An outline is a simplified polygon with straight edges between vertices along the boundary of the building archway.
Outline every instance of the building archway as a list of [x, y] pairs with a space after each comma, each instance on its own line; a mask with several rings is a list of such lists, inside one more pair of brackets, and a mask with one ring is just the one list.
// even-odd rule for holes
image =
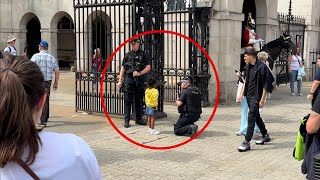
[[20, 47], [24, 47], [22, 51], [26, 52], [28, 57], [31, 58], [34, 54], [39, 52], [38, 47], [38, 45], [41, 40], [41, 34], [40, 30], [41, 28], [41, 24], [37, 16], [33, 13], [26, 13], [22, 18], [20, 22], [20, 29], [22, 30], [26, 30], [26, 40], [25, 42], [20, 42]]
[[[114, 43], [112, 39], [111, 32], [112, 26], [110, 17], [104, 12], [99, 10], [98, 11], [92, 12], [88, 17], [87, 23], [86, 26], [86, 31], [88, 31], [88, 36], [85, 38], [89, 46], [86, 55], [88, 55], [88, 59], [92, 60], [92, 57], [93, 53], [96, 48], [99, 48], [103, 58], [102, 67], [103, 69], [105, 65], [107, 61], [106, 61], [112, 53], [112, 44]], [[111, 71], [112, 66], [112, 62], [111, 62], [108, 67], [107, 71]], [[90, 66], [88, 63], [88, 67], [90, 70]]]
[[56, 57], [59, 62], [59, 67], [68, 67], [68, 68], [74, 65], [76, 58], [75, 43], [74, 24], [72, 18], [67, 12], [61, 11], [60, 11], [53, 16], [50, 26], [52, 32], [51, 35], [51, 44], [53, 45], [51, 50], [53, 55]]
[[[244, 21], [242, 21], [241, 42], [241, 48], [243, 48], [245, 44], [244, 38], [244, 31], [248, 24], [248, 20], [249, 14], [250, 12], [252, 17], [255, 21], [256, 17], [256, 4], [255, 0], [244, 0], [243, 3], [242, 13], [244, 14]], [[245, 67], [244, 56], [245, 55], [241, 54], [240, 61], [240, 70], [242, 71], [244, 68]], [[243, 49], [242, 52], [243, 54]]]

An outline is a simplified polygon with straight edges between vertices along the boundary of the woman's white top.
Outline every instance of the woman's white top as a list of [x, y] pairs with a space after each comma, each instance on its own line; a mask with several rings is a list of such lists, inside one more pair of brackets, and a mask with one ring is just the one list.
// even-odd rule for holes
[[[299, 63], [300, 62], [298, 61], [302, 62], [302, 60], [301, 56], [297, 55], [292, 55], [291, 66], [291, 70], [298, 70], [300, 65]], [[299, 58], [299, 61], [298, 60]]]
[[[101, 180], [102, 178], [97, 160], [93, 152], [86, 142], [79, 137], [75, 135], [71, 134], [61, 134], [49, 132], [41, 132], [39, 134], [43, 144], [39, 149], [39, 152], [37, 153], [35, 161], [29, 166], [41, 180]], [[18, 163], [14, 162], [9, 162], [4, 168], [0, 168], [0, 180], [29, 180], [33, 179]], [[25, 152], [22, 157], [22, 160], [26, 161], [27, 153]]]

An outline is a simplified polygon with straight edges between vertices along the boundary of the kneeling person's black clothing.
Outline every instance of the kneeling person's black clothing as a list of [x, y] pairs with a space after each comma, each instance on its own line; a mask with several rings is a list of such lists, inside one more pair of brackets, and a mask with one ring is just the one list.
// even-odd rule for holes
[[178, 121], [174, 125], [174, 131], [175, 135], [186, 135], [190, 136], [194, 135], [197, 131], [197, 126], [193, 124], [200, 118], [200, 114], [192, 113], [188, 113], [186, 114], [180, 114]]
[[195, 87], [190, 84], [185, 88], [182, 89], [180, 96], [178, 100], [182, 102], [182, 105], [178, 107], [178, 112], [179, 110], [180, 115], [178, 120], [174, 126], [174, 133], [177, 135], [189, 135], [193, 136], [197, 131], [198, 127], [197, 125], [194, 125], [194, 122], [198, 121], [202, 112], [201, 104], [202, 100], [201, 95], [199, 88]]

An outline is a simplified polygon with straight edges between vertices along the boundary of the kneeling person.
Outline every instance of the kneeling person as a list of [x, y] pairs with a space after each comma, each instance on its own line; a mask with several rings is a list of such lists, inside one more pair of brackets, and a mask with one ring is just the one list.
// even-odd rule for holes
[[183, 78], [180, 83], [181, 85], [182, 90], [181, 91], [181, 95], [177, 94], [177, 98], [176, 103], [177, 104], [180, 115], [178, 120], [174, 126], [174, 133], [177, 135], [187, 135], [191, 136], [191, 137], [197, 133], [198, 127], [198, 126], [194, 124], [200, 117], [201, 112], [202, 113], [201, 105], [202, 97], [201, 99], [201, 94], [198, 88], [192, 85], [191, 86], [190, 79], [188, 78]]

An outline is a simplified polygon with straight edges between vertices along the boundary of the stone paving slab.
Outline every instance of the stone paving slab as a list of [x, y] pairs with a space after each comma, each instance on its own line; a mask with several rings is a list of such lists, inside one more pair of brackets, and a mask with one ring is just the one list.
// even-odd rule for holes
[[[116, 132], [103, 115], [85, 115], [74, 112], [74, 96], [72, 90], [74, 74], [70, 73], [62, 73], [61, 89], [56, 91], [52, 101], [52, 115], [46, 131], [65, 132], [75, 133], [84, 139], [89, 144], [96, 154], [104, 179], [199, 179], [203, 180], [214, 179], [303, 179], [300, 169], [301, 162], [294, 160], [292, 154], [300, 119], [310, 111], [310, 102], [304, 97], [294, 97], [289, 94], [289, 86], [279, 86], [272, 95], [272, 99], [267, 101], [262, 116], [272, 139], [271, 143], [261, 146], [255, 145], [253, 140], [251, 144], [251, 152], [238, 153], [237, 148], [244, 139], [244, 136], [236, 136], [234, 132], [239, 131], [241, 107], [236, 104], [230, 106], [224, 105], [219, 105], [216, 114], [207, 129], [197, 138], [184, 146], [166, 151], [162, 150], [151, 150], [136, 146], [125, 139]], [[128, 129], [123, 128], [123, 120], [113, 117], [113, 121], [119, 130], [135, 141], [151, 146], [164, 146], [173, 145], [185, 141], [189, 137], [178, 137], [173, 134], [173, 124], [178, 116], [175, 106], [165, 104], [165, 111], [169, 117], [156, 121], [156, 128], [162, 132], [157, 136], [147, 134], [147, 126], [136, 126], [131, 120], [132, 127]], [[201, 120], [196, 123], [202, 128], [213, 111], [213, 107], [204, 108]], [[311, 83], [303, 83], [303, 93], [307, 94], [310, 89]], [[67, 90], [63, 89], [65, 85]]]

